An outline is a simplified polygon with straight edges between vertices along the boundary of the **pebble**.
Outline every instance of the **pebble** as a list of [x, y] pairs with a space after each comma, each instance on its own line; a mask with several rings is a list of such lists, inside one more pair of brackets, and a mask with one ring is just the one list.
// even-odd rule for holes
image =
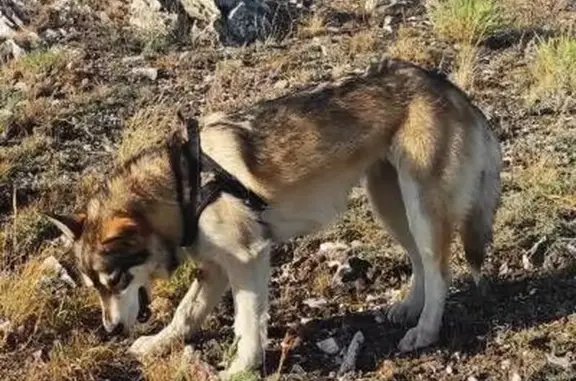
[[325, 353], [330, 355], [334, 355], [338, 353], [340, 349], [335, 339], [333, 337], [320, 341], [316, 343], [316, 346]]
[[147, 67], [143, 67], [139, 68], [134, 68], [132, 69], [132, 73], [138, 76], [150, 79], [150, 80], [155, 81], [158, 77], [158, 70], [157, 68]]

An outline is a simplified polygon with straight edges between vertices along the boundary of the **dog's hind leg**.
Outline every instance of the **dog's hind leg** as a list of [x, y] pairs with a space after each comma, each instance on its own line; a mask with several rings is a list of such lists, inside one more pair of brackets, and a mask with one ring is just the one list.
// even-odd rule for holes
[[450, 277], [449, 266], [450, 245], [453, 229], [453, 221], [445, 214], [448, 206], [443, 203], [441, 187], [436, 184], [428, 184], [426, 188], [409, 174], [400, 172], [399, 180], [403, 198], [407, 213], [409, 226], [421, 256], [424, 274], [425, 301], [423, 309], [416, 326], [408, 331], [399, 344], [399, 348], [403, 351], [410, 351], [428, 346], [437, 341], [441, 326]]
[[143, 336], [137, 339], [131, 347], [129, 351], [137, 356], [156, 354], [160, 353], [168, 349], [175, 342], [187, 338], [199, 328], [206, 317], [218, 302], [228, 286], [228, 279], [226, 274], [220, 266], [210, 261], [199, 262], [199, 278], [195, 280], [179, 304], [172, 320], [169, 325], [155, 335], [149, 336]]
[[424, 304], [424, 271], [422, 265], [422, 260], [415, 241], [411, 233], [396, 171], [394, 167], [387, 161], [379, 161], [371, 166], [366, 173], [366, 187], [371, 205], [375, 214], [389, 232], [403, 247], [409, 256], [413, 272], [408, 295], [401, 301], [393, 305], [388, 311], [388, 319], [395, 323], [416, 323]]

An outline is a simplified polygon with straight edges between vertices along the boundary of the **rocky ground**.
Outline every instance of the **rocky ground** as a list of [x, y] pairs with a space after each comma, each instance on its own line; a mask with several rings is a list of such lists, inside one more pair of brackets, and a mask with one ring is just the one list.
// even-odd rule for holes
[[[489, 118], [504, 150], [503, 201], [498, 216], [494, 246], [484, 270], [490, 288], [481, 296], [470, 282], [458, 243], [454, 248], [454, 281], [448, 300], [441, 340], [436, 346], [417, 353], [401, 354], [395, 347], [407, 328], [385, 322], [383, 309], [400, 296], [411, 272], [406, 257], [372, 218], [363, 192], [358, 189], [350, 197], [350, 211], [333, 225], [313, 236], [299, 238], [275, 248], [269, 346], [262, 375], [272, 380], [478, 380], [576, 380], [576, 63], [576, 6], [567, 0], [502, 0], [497, 19], [490, 19], [481, 33], [466, 34], [473, 21], [453, 12], [447, 22], [422, 0], [365, 2], [349, 0], [320, 1], [292, 6], [282, 41], [270, 37], [243, 47], [233, 46], [202, 22], [195, 23], [182, 37], [166, 28], [171, 22], [183, 28], [169, 12], [138, 13], [135, 3], [111, 0], [48, 0], [24, 2], [10, 0], [0, 6], [4, 15], [18, 3], [23, 12], [1, 20], [10, 33], [1, 34], [0, 101], [0, 374], [2, 380], [209, 380], [212, 367], [220, 366], [232, 342], [232, 308], [229, 294], [204, 326], [205, 330], [193, 339], [194, 354], [176, 348], [166, 357], [142, 364], [124, 353], [136, 335], [156, 331], [166, 322], [192, 279], [191, 265], [180, 270], [172, 280], [156, 286], [153, 319], [126, 340], [109, 340], [100, 326], [100, 313], [94, 293], [77, 285], [73, 263], [55, 231], [39, 213], [46, 210], [70, 211], [81, 204], [114, 164], [161, 137], [173, 126], [176, 108], [184, 106], [191, 115], [238, 108], [260, 99], [285, 94], [303, 85], [341, 76], [384, 54], [407, 59], [443, 73], [463, 87]], [[362, 335], [353, 371], [337, 375], [350, 344]], [[138, 29], [142, 18], [153, 24], [155, 28]]]

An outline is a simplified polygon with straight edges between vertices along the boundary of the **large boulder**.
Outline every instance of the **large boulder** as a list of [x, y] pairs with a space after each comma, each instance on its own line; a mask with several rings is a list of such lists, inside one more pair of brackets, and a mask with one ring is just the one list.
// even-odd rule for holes
[[145, 31], [163, 30], [167, 33], [172, 33], [180, 39], [185, 39], [189, 37], [193, 26], [195, 31], [204, 31], [208, 29], [216, 33], [221, 43], [226, 46], [240, 46], [250, 44], [258, 40], [262, 41], [272, 38], [281, 38], [287, 35], [292, 28], [293, 21], [307, 0], [132, 0], [130, 21], [133, 26]]

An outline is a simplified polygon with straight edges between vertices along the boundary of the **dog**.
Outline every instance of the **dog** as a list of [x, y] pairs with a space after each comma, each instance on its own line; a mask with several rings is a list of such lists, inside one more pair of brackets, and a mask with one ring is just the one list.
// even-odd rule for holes
[[386, 314], [391, 322], [413, 324], [398, 344], [400, 351], [410, 351], [430, 346], [438, 340], [450, 278], [450, 244], [458, 232], [472, 276], [477, 283], [481, 280], [481, 267], [492, 238], [494, 218], [500, 202], [501, 149], [484, 115], [459, 88], [443, 77], [405, 61], [384, 59], [362, 72], [319, 85], [314, 85], [275, 99], [262, 101], [244, 110], [228, 113], [214, 113], [198, 120], [188, 118], [164, 143], [141, 152], [116, 170], [80, 213], [69, 215], [47, 215], [72, 244], [85, 283], [97, 289], [101, 301], [103, 326], [110, 333], [128, 332], [136, 321], [148, 318], [151, 280], [166, 277], [186, 259], [197, 261], [200, 274], [181, 301], [170, 323], [156, 335], [139, 337], [128, 350], [138, 356], [158, 355], [196, 331], [227, 289], [231, 288], [235, 309], [234, 331], [237, 339], [237, 353], [224, 375], [260, 367], [266, 340], [271, 245], [319, 230], [346, 210], [349, 190], [361, 182], [365, 187], [375, 216], [403, 247], [410, 259], [413, 273], [407, 297], [390, 307]]

